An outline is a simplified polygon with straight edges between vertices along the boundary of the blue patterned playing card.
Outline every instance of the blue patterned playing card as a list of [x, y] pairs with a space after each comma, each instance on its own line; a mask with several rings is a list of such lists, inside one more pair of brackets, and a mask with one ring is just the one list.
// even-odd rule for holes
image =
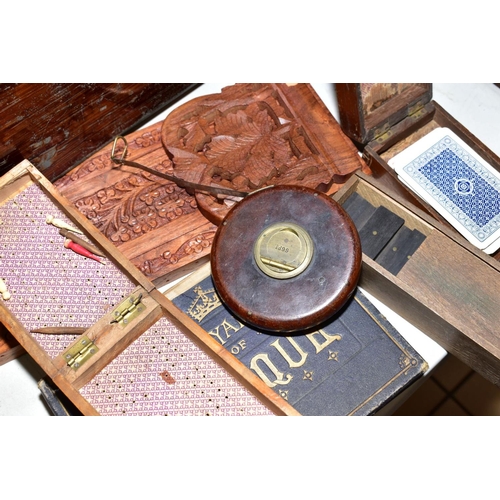
[[411, 188], [437, 210], [459, 231], [477, 247], [484, 249], [499, 237], [500, 227], [500, 176], [495, 170], [481, 162], [466, 146], [459, 144], [460, 139], [445, 129], [434, 130], [434, 136], [441, 135], [439, 139], [408, 163], [399, 165], [396, 169], [401, 179]]

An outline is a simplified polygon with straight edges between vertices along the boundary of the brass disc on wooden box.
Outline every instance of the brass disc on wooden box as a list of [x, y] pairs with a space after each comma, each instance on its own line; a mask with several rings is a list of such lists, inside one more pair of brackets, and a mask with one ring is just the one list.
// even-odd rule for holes
[[339, 204], [329, 197], [310, 188], [295, 186], [275, 186], [258, 191], [248, 196], [231, 209], [218, 229], [212, 247], [211, 262], [214, 284], [222, 300], [235, 315], [254, 328], [274, 332], [293, 333], [312, 329], [329, 319], [343, 306], [355, 289], [361, 268], [361, 246], [357, 231], [351, 219]]

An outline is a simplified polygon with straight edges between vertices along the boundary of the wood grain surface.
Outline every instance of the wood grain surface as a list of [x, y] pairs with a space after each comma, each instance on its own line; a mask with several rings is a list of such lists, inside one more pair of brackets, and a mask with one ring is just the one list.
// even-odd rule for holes
[[[162, 129], [162, 141], [172, 160], [174, 173], [186, 181], [250, 192], [270, 185], [300, 185], [331, 194], [355, 171], [363, 168], [353, 144], [342, 132], [337, 122], [309, 84], [238, 84], [222, 89], [222, 93], [199, 97], [174, 110], [165, 120]], [[196, 191], [196, 198], [200, 211], [217, 226], [237, 200], [230, 198], [219, 198]]]
[[0, 324], [0, 366], [20, 356], [25, 353], [25, 351], [18, 342], [6, 328], [1, 322]]
[[[159, 287], [207, 260], [216, 228], [199, 212], [195, 198], [174, 183], [134, 167], [115, 165], [111, 159], [111, 143], [54, 183], [55, 187], [107, 238], [147, 277]], [[127, 159], [167, 173], [172, 173], [172, 165], [160, 141], [162, 121], [127, 135], [128, 149]], [[121, 148], [115, 152], [121, 154]]]
[[150, 120], [157, 114], [194, 89], [200, 84], [180, 83], [155, 84], [151, 83], [108, 83], [71, 83], [43, 84], [13, 83], [0, 85], [0, 175], [23, 159], [29, 160], [52, 182], [109, 142], [115, 135], [125, 134]]

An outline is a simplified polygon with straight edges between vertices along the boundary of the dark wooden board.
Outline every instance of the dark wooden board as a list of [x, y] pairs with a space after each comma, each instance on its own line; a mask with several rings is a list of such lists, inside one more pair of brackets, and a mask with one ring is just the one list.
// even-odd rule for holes
[[404, 223], [404, 219], [398, 216], [386, 208], [382, 206], [377, 208], [373, 214], [359, 230], [359, 236], [361, 240], [361, 244], [363, 253], [373, 259], [378, 255]]
[[395, 275], [401, 270], [425, 239], [425, 235], [415, 229], [411, 230], [405, 226], [402, 226], [375, 259], [375, 261], [391, 273]]
[[347, 199], [343, 205], [344, 211], [345, 209], [353, 221], [356, 227], [359, 231], [370, 217], [372, 216], [375, 211], [375, 207], [357, 193], [355, 192]]
[[189, 83], [112, 83], [108, 84], [86, 83], [65, 83], [43, 84], [0, 84], [0, 176], [23, 159], [29, 159], [49, 180], [54, 181], [107, 143], [116, 135], [127, 133], [150, 120], [157, 114], [200, 85]]

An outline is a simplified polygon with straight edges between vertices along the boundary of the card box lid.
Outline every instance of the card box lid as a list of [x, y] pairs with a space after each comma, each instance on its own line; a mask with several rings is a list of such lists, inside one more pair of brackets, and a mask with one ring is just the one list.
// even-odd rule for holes
[[383, 143], [387, 140], [391, 130], [395, 127], [402, 128], [408, 127], [417, 120], [426, 116], [433, 110], [430, 104], [432, 96], [432, 83], [336, 83], [336, 90], [341, 128], [354, 142], [360, 150], [373, 141]]

